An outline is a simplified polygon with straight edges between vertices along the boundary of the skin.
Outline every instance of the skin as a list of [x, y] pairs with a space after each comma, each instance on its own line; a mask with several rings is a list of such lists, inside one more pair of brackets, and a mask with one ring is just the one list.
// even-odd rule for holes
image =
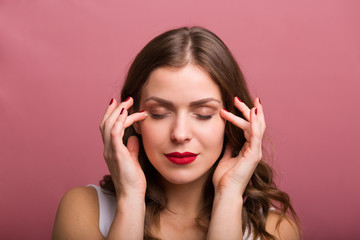
[[[217, 86], [204, 71], [192, 65], [190, 65], [180, 70], [171, 68], [160, 68], [153, 71], [149, 78], [148, 82], [142, 91], [140, 109], [144, 109], [150, 115], [144, 120], [140, 122], [140, 129], [145, 150], [148, 157], [153, 166], [157, 169], [167, 183], [170, 188], [176, 187], [173, 185], [186, 185], [196, 181], [202, 186], [207, 176], [208, 171], [216, 161], [221, 153], [225, 127], [225, 121], [220, 115], [220, 111], [223, 107], [220, 90]], [[181, 166], [174, 164], [167, 159], [163, 154], [174, 152], [185, 152], [187, 151], [199, 154], [194, 162]]]
[[[241, 197], [250, 178], [262, 156], [261, 145], [265, 127], [263, 108], [257, 97], [254, 102], [254, 108], [250, 109], [235, 97], [234, 104], [245, 115], [243, 119], [223, 109], [220, 90], [207, 73], [199, 67], [190, 64], [180, 69], [165, 67], [154, 70], [142, 91], [139, 108], [146, 111], [128, 115], [128, 110], [133, 104], [133, 98], [119, 104], [114, 100], [108, 107], [100, 125], [104, 146], [104, 156], [113, 180], [117, 195], [117, 211], [107, 239], [143, 239], [143, 233], [145, 210], [144, 200], [146, 188], [146, 180], [137, 159], [139, 147], [137, 137], [129, 137], [127, 148], [122, 141], [124, 129], [135, 123], [135, 128], [142, 137], [145, 150], [150, 161], [163, 177], [168, 204], [166, 209], [160, 213], [160, 229], [153, 229], [162, 239], [224, 239], [242, 239], [241, 214], [243, 201]], [[103, 239], [98, 227], [98, 201], [95, 189], [88, 187], [72, 189], [65, 195], [60, 204], [54, 226], [53, 239]], [[201, 205], [201, 189], [210, 169], [221, 153], [225, 124], [225, 120], [244, 130], [246, 142], [237, 157], [231, 158], [231, 147], [227, 146], [223, 157], [220, 161], [213, 176], [215, 195], [212, 216], [207, 236], [197, 228], [194, 220]], [[275, 212], [270, 212], [265, 228], [279, 239], [298, 239], [298, 230], [291, 220], [286, 218], [281, 222], [279, 228], [275, 228], [279, 215]], [[188, 151], [199, 154], [195, 161], [187, 165], [174, 165], [163, 154], [176, 151], [181, 152]]]

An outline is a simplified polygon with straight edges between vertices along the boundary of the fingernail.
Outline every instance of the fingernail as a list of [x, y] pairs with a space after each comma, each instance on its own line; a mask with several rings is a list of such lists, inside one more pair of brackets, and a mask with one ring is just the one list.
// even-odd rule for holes
[[139, 113], [144, 113], [145, 111], [145, 116], [149, 116], [148, 115], [147, 111], [146, 113], [145, 110], [141, 110], [143, 111], [139, 111]]
[[114, 99], [112, 98], [109, 104], [110, 106], [112, 104]]
[[238, 101], [243, 102], [237, 97], [236, 97]]
[[257, 108], [255, 108], [255, 113], [257, 116]]
[[124, 108], [122, 108], [120, 114], [121, 116], [122, 112], [123, 114]]
[[131, 97], [129, 97], [125, 99], [124, 102], [128, 101], [130, 98]]
[[222, 109], [227, 112], [229, 112], [224, 108]]
[[261, 105], [261, 101], [259, 97], [259, 102]]

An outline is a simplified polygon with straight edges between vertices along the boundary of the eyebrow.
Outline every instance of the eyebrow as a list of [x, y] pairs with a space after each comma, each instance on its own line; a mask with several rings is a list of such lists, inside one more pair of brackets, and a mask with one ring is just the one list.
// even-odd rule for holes
[[[221, 103], [221, 101], [217, 99], [213, 98], [205, 98], [203, 99], [197, 100], [190, 103], [190, 106], [193, 107], [205, 104], [209, 102], [210, 102], [214, 101], [219, 103], [220, 105]], [[161, 98], [155, 97], [150, 97], [145, 99], [145, 102], [152, 100], [156, 101], [164, 105], [169, 106], [173, 106], [173, 104], [172, 102]]]

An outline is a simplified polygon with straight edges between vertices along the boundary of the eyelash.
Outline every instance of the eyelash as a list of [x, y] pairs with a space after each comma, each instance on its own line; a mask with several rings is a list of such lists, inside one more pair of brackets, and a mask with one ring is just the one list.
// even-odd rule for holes
[[161, 119], [165, 118], [167, 114], [154, 114], [152, 113], [150, 114], [152, 118], [157, 119]]
[[202, 115], [196, 114], [197, 117], [201, 120], [208, 120], [212, 118], [214, 116], [212, 115]]
[[[201, 120], [208, 120], [212, 118], [214, 116], [212, 115], [204, 115], [196, 114], [196, 117], [200, 119]], [[150, 114], [153, 119], [163, 119], [165, 118], [167, 114], [154, 114], [152, 113]]]

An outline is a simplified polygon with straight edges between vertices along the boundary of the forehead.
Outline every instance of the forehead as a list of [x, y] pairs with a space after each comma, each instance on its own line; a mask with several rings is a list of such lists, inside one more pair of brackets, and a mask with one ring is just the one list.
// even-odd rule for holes
[[154, 70], [150, 75], [147, 83], [143, 88], [141, 96], [142, 101], [147, 98], [155, 96], [158, 97], [173, 101], [195, 101], [204, 98], [208, 98], [210, 97], [215, 98], [221, 101], [221, 94], [219, 86], [213, 81], [208, 73], [200, 67], [190, 64], [189, 64], [182, 68], [161, 67]]

